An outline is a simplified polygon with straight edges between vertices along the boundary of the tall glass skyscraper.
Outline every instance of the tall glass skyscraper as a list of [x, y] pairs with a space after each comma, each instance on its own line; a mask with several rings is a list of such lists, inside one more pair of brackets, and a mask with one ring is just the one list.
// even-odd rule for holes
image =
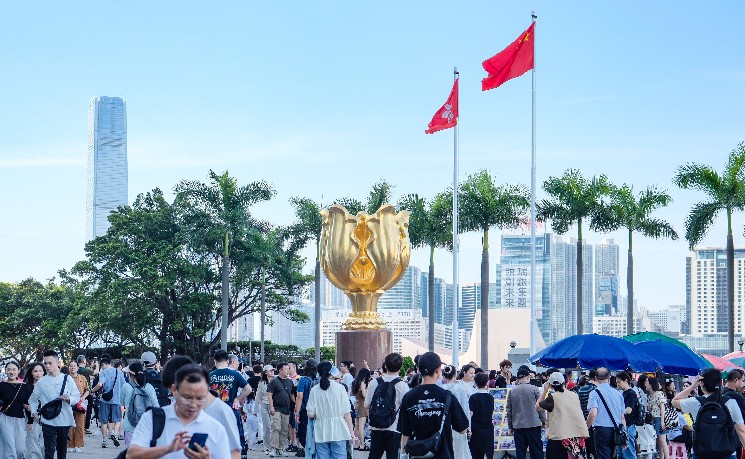
[[89, 106], [88, 176], [87, 181], [86, 220], [86, 239], [90, 240], [105, 234], [109, 227], [108, 215], [120, 206], [128, 204], [127, 127], [125, 99], [117, 97], [102, 97], [91, 99]]

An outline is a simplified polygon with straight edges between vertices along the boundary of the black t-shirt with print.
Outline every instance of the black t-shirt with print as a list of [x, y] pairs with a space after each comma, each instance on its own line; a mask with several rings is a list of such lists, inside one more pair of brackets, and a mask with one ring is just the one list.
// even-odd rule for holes
[[[446, 397], [451, 396], [449, 392], [434, 384], [418, 385], [406, 393], [403, 398], [400, 409], [397, 429], [402, 435], [417, 439], [425, 439], [435, 434], [440, 429]], [[447, 417], [443, 431], [441, 450], [435, 455], [433, 459], [453, 459], [453, 448], [452, 431], [460, 432], [466, 430], [469, 425], [466, 415], [455, 397], [451, 398], [450, 411]]]

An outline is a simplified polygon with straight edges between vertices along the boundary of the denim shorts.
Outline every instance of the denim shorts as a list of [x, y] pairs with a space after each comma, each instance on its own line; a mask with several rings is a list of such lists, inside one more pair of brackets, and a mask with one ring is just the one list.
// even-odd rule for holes
[[121, 405], [117, 404], [113, 404], [101, 401], [99, 408], [98, 417], [100, 423], [114, 423], [122, 421], [122, 414]]
[[665, 435], [670, 434], [672, 430], [671, 429], [667, 429], [663, 431], [661, 429], [661, 417], [654, 417], [654, 419], [653, 423], [655, 431], [657, 435]]

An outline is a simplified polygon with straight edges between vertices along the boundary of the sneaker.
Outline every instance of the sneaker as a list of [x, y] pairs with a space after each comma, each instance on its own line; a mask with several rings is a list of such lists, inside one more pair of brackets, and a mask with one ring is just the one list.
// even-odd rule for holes
[[115, 447], [119, 447], [120, 445], [119, 438], [118, 440], [117, 435], [113, 434], [111, 434], [110, 437]]
[[103, 443], [102, 441], [102, 446], [100, 447], [104, 448], [108, 448], [107, 442], [105, 440]]
[[85, 429], [84, 433], [87, 435], [93, 435], [93, 432], [91, 430], [87, 429]]
[[76, 452], [81, 453], [83, 452], [83, 449], [81, 448], [76, 448], [76, 450], [75, 448]]
[[123, 434], [119, 434], [118, 437], [119, 440], [122, 441], [124, 440], [124, 436]]
[[278, 457], [277, 454], [276, 450], [271, 450], [269, 453], [269, 457]]
[[74, 448], [70, 448], [66, 451], [69, 453], [74, 453], [75, 451], [75, 449]]

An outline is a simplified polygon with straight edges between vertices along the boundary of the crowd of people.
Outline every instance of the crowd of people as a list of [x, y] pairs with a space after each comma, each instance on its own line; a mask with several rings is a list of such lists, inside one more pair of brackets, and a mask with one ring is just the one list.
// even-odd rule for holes
[[552, 369], [539, 373], [524, 365], [513, 374], [511, 361], [505, 359], [498, 370], [486, 371], [471, 362], [459, 368], [444, 364], [437, 354], [429, 352], [416, 357], [415, 366], [402, 376], [403, 357], [397, 353], [388, 354], [377, 369], [347, 361], [334, 365], [331, 361], [278, 362], [243, 364], [238, 356], [219, 350], [215, 352], [209, 370], [186, 356], [173, 356], [161, 366], [153, 352], [145, 352], [136, 360], [113, 360], [106, 354], [90, 362], [82, 355], [66, 363], [53, 351], [44, 352], [43, 361], [21, 366], [11, 361], [4, 365], [4, 381], [0, 382], [0, 459], [65, 459], [68, 453], [82, 452], [95, 419], [103, 448], [121, 448], [120, 458], [144, 459], [184, 457], [190, 459], [242, 459], [250, 450], [263, 452], [270, 457], [292, 456], [325, 459], [347, 459], [354, 450], [366, 452], [370, 459], [412, 457], [492, 459], [495, 451], [495, 402], [490, 389], [511, 388], [503, 414], [517, 459], [524, 459], [529, 452], [531, 459], [663, 459], [740, 457], [745, 438], [743, 371], [734, 368], [723, 381], [721, 372], [710, 368], [692, 380], [666, 375], [640, 374], [598, 368], [583, 374]]

